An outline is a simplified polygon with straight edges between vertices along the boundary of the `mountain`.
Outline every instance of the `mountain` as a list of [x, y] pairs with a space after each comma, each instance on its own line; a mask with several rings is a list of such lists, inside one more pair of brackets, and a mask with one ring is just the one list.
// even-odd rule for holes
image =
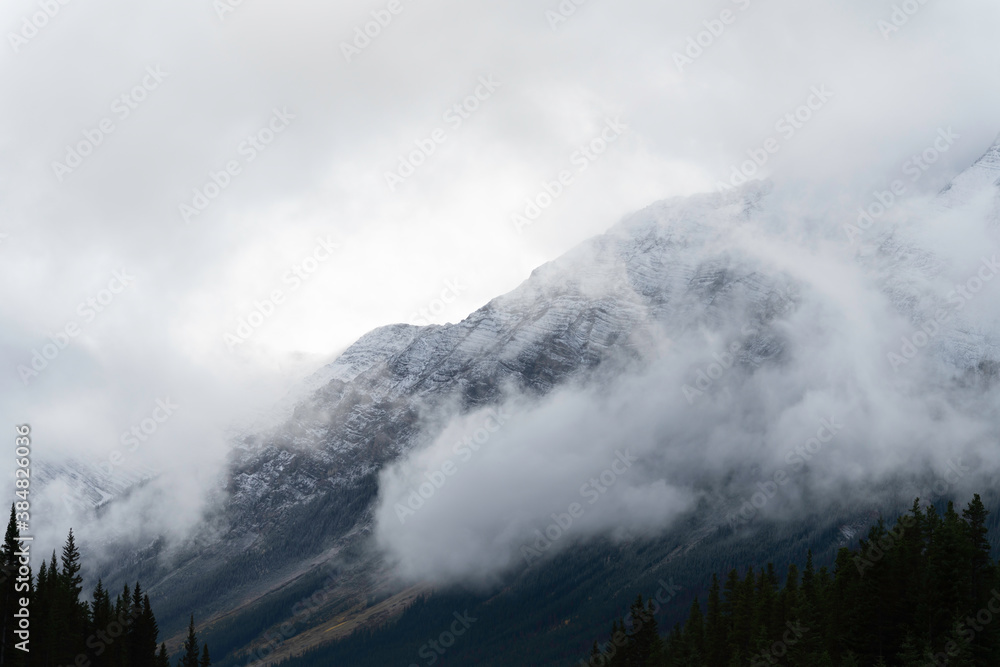
[[62, 484], [60, 501], [70, 507], [80, 507], [98, 511], [112, 501], [126, 497], [129, 493], [155, 478], [157, 474], [155, 470], [131, 461], [118, 461], [113, 465], [107, 461], [99, 464], [72, 459], [65, 459], [58, 461], [42, 461], [34, 480], [37, 486], [42, 488], [55, 484]]
[[[427, 326], [392, 325], [373, 330], [308, 379], [255, 428], [236, 437], [225, 483], [225, 495], [200, 534], [181, 548], [163, 539], [149, 545], [122, 545], [129, 553], [106, 568], [105, 581], [142, 578], [169, 633], [182, 629], [188, 609], [206, 621], [206, 635], [223, 664], [246, 664], [249, 650], [263, 650], [269, 661], [320, 646], [316, 664], [386, 664], [391, 660], [410, 661], [455, 609], [481, 615], [476, 639], [441, 657], [441, 664], [523, 664], [528, 650], [533, 664], [570, 664], [635, 596], [680, 584], [663, 622], [680, 617], [709, 572], [768, 558], [782, 565], [800, 559], [809, 545], [829, 561], [836, 546], [866, 528], [881, 512], [890, 514], [913, 500], [902, 478], [883, 485], [883, 496], [839, 498], [828, 506], [809, 507], [797, 522], [734, 521], [735, 512], [751, 493], [765, 463], [710, 476], [704, 461], [690, 481], [694, 505], [677, 521], [652, 535], [587, 539], [532, 568], [503, 573], [499, 583], [471, 588], [423, 585], [397, 579], [390, 560], [374, 543], [382, 472], [432, 444], [454, 420], [479, 410], [501, 407], [513, 397], [536, 401], [573, 388], [606, 386], [665, 364], [680, 371], [682, 382], [657, 386], [676, 413], [698, 419], [736, 419], [713, 411], [736, 396], [744, 401], [739, 429], [770, 414], [768, 387], [785, 381], [797, 401], [827, 379], [783, 372], [804, 367], [811, 353], [827, 344], [822, 331], [803, 336], [802, 323], [825, 309], [832, 293], [805, 280], [793, 261], [774, 262], [774, 255], [745, 247], [760, 227], [780, 230], [782, 210], [774, 208], [770, 184], [754, 182], [736, 190], [657, 202], [535, 271], [516, 290], [492, 300], [459, 323]], [[875, 295], [918, 332], [950, 300], [935, 289], [946, 274], [946, 259], [904, 228], [884, 226], [867, 233], [855, 259]], [[926, 343], [946, 395], [976, 402], [978, 416], [996, 424], [996, 407], [977, 394], [994, 387], [1000, 355], [996, 326], [967, 309], [950, 313]], [[962, 174], [932, 204], [939, 209], [959, 210], [978, 198], [1000, 195], [1000, 143]], [[713, 424], [699, 424], [685, 441], [697, 458], [702, 439]], [[881, 372], [894, 379], [892, 348], [878, 354]], [[324, 594], [304, 618], [296, 605], [318, 590]], [[724, 356], [731, 371], [716, 381], [711, 365]], [[902, 373], [919, 363], [900, 351]], [[328, 646], [357, 628], [374, 631]], [[995, 234], [995, 218], [986, 217], [983, 234]], [[292, 627], [279, 641], [281, 623]]]
[[[1000, 135], [993, 145], [971, 166], [952, 180], [950, 184], [943, 189], [938, 198], [940, 204], [947, 207], [959, 206], [978, 195], [992, 196], [995, 200], [1000, 194], [997, 190], [997, 186], [1000, 181]], [[996, 215], [998, 209], [994, 204], [993, 213], [988, 219], [989, 223], [995, 225], [999, 220]]]

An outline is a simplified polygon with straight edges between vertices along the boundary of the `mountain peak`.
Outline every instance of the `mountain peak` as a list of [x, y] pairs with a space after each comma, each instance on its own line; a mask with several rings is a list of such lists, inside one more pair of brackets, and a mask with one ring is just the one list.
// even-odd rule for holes
[[1000, 171], [1000, 134], [999, 132], [993, 143], [987, 150], [972, 166], [972, 168], [979, 167], [995, 171]]
[[1000, 184], [1000, 133], [991, 146], [971, 165], [959, 174], [939, 193], [940, 201], [944, 206], [950, 208], [967, 203], [974, 196], [986, 188], [992, 186], [995, 190]]

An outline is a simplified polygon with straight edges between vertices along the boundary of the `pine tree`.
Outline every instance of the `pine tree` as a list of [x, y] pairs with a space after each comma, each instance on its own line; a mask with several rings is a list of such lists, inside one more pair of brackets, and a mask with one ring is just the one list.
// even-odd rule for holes
[[982, 502], [979, 494], [974, 494], [973, 499], [962, 513], [968, 547], [968, 555], [971, 580], [971, 586], [967, 594], [967, 603], [971, 605], [984, 598], [988, 591], [988, 572], [990, 565], [990, 546], [987, 537], [988, 530], [986, 526], [986, 520], [989, 513]]
[[736, 625], [737, 609], [739, 598], [740, 582], [737, 570], [733, 567], [728, 574], [723, 589], [723, 598], [721, 606], [724, 624], [727, 630], [726, 654], [732, 660], [738, 650], [736, 638]]
[[623, 636], [627, 636], [625, 631], [624, 622], [619, 620], [614, 620], [612, 626], [610, 640], [608, 646], [608, 652], [610, 656], [608, 661], [609, 667], [626, 667], [628, 660], [628, 649], [627, 640], [622, 646], [617, 639]]
[[697, 597], [695, 598], [691, 606], [687, 622], [684, 628], [684, 640], [688, 648], [690, 665], [700, 665], [704, 662], [706, 654], [705, 645], [705, 635], [704, 620]]
[[727, 650], [728, 640], [728, 629], [723, 614], [719, 580], [717, 575], [713, 574], [711, 586], [708, 594], [706, 624], [706, 664], [710, 667], [726, 667], [728, 660]]
[[679, 624], [675, 624], [668, 635], [666, 646], [666, 657], [665, 664], [668, 667], [679, 667], [684, 664], [685, 653], [683, 644], [681, 628]]
[[183, 645], [183, 653], [179, 667], [199, 667], [199, 656], [197, 636], [195, 630], [194, 618], [191, 614], [188, 632], [188, 636]]
[[595, 665], [602, 664], [603, 660], [604, 660], [602, 654], [596, 641], [594, 641], [589, 658], [589, 665]]
[[159, 632], [158, 625], [154, 616], [148, 594], [144, 594], [142, 606], [138, 621], [141, 632], [137, 644], [143, 657], [144, 664], [150, 667], [155, 667], [155, 659]]
[[[805, 569], [803, 570], [801, 592], [798, 603], [792, 611], [792, 615], [804, 626], [810, 628], [818, 628], [820, 621], [820, 609], [821, 603], [818, 582], [816, 578], [811, 549], [807, 553]], [[823, 643], [821, 634], [816, 632], [809, 632], [791, 647], [789, 660], [791, 664], [812, 664], [817, 663], [823, 651]]]
[[207, 644], [204, 644], [202, 648], [201, 658], [200, 660], [199, 667], [211, 667], [211, 662], [209, 650]]
[[61, 554], [62, 568], [60, 575], [65, 591], [72, 596], [74, 601], [78, 601], [82, 593], [82, 578], [79, 574], [81, 568], [79, 551], [75, 543], [75, 538], [71, 528]]
[[[103, 581], [99, 579], [92, 596], [91, 609], [91, 634], [97, 636], [97, 632], [106, 635], [113, 619], [112, 614], [112, 609], [109, 595], [103, 586]], [[93, 667], [115, 667], [109, 659], [108, 650], [104, 649], [99, 656], [95, 654], [92, 659]]]
[[156, 656], [158, 633], [158, 629], [155, 618], [152, 612], [148, 596], [143, 593], [140, 582], [136, 582], [135, 586], [132, 590], [131, 600], [128, 606], [128, 634], [127, 638], [129, 657], [129, 667], [154, 667]]
[[843, 601], [850, 599], [854, 596], [860, 577], [852, 560], [851, 550], [843, 546], [838, 550], [831, 587], [831, 601], [829, 613], [829, 638], [828, 643], [834, 656], [849, 654], [858, 649], [857, 634], [853, 631], [856, 620], [853, 610], [848, 608]]
[[652, 604], [647, 605], [640, 594], [629, 610], [632, 621], [632, 627], [629, 636], [630, 653], [632, 662], [639, 667], [644, 667], [651, 662], [658, 664], [661, 660], [662, 644], [659, 634]]
[[779, 612], [777, 593], [778, 583], [773, 563], [768, 563], [766, 568], [761, 571], [757, 579], [756, 600], [755, 605], [758, 629], [757, 634], [761, 639], [755, 644], [767, 644], [771, 638], [776, 637], [783, 628], [783, 620]]
[[51, 654], [52, 650], [51, 641], [52, 615], [50, 590], [52, 585], [48, 565], [43, 558], [36, 580], [35, 593], [32, 608], [32, 612], [37, 622], [34, 632], [34, 638], [38, 643], [34, 649], [33, 662], [37, 660], [38, 664], [45, 665], [51, 664]]
[[754, 601], [755, 577], [753, 568], [751, 566], [743, 580], [739, 582], [737, 586], [735, 604], [733, 605], [732, 638], [734, 649], [742, 655], [749, 655], [755, 652], [753, 641], [756, 635], [755, 628], [755, 606]]
[[[113, 617], [116, 621], [124, 623], [128, 628], [128, 622], [133, 597], [131, 588], [126, 582], [121, 593], [116, 596], [113, 608]], [[126, 630], [121, 639], [111, 644], [109, 660], [115, 665], [126, 667], [133, 667], [130, 663], [131, 653], [128, 631]]]
[[166, 648], [165, 643], [161, 643], [159, 652], [156, 658], [156, 667], [170, 667], [170, 660], [169, 655]]
[[73, 531], [70, 530], [61, 555], [62, 568], [58, 575], [58, 591], [54, 601], [55, 619], [54, 632], [59, 632], [55, 636], [57, 643], [57, 663], [71, 663], [79, 652], [79, 647], [83, 646], [89, 624], [89, 608], [81, 599], [82, 591], [82, 577], [79, 573], [81, 569], [80, 554], [75, 542]]

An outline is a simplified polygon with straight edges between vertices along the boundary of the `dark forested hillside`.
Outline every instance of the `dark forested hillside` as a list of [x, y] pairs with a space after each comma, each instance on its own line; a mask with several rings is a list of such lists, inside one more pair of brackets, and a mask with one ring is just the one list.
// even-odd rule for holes
[[[882, 525], [878, 517], [894, 517], [910, 504], [901, 499], [888, 505], [859, 503], [801, 517], [801, 521], [778, 523], [760, 520], [736, 527], [723, 522], [709, 529], [698, 523], [680, 525], [655, 539], [585, 541], [513, 575], [491, 590], [442, 589], [429, 594], [395, 619], [362, 628], [346, 638], [310, 649], [294, 650], [295, 637], [275, 645], [246, 644], [242, 628], [251, 634], [281, 625], [279, 610], [287, 614], [293, 602], [320, 585], [304, 581], [303, 588], [266, 602], [252, 618], [241, 615], [239, 625], [206, 627], [205, 636], [218, 651], [219, 667], [245, 665], [254, 655], [270, 655], [278, 648], [295, 656], [282, 663], [287, 667], [380, 667], [385, 664], [496, 667], [509, 665], [564, 666], [586, 664], [595, 638], [610, 652], [608, 630], [614, 618], [626, 617], [637, 596], [656, 600], [655, 622], [661, 632], [662, 649], [672, 648], [672, 664], [686, 665], [690, 657], [670, 642], [670, 631], [678, 622], [683, 633], [695, 599], [706, 629], [719, 621], [707, 615], [714, 570], [721, 604], [728, 610], [736, 590], [725, 574], [735, 567], [741, 588], [749, 577], [776, 600], [780, 598], [791, 570], [799, 599], [814, 586], [822, 590], [823, 605], [830, 604], [830, 587], [850, 582], [868, 597], [846, 599], [840, 607], [850, 620], [846, 644], [830, 652], [831, 666], [836, 667], [853, 651], [860, 667], [877, 663], [879, 642], [887, 666], [893, 664], [894, 641], [902, 643], [907, 633], [881, 628], [885, 615], [877, 603], [912, 585], [909, 579], [899, 580], [895, 558], [903, 538], [927, 541], [940, 524], [953, 532], [969, 521], [960, 512], [954, 517], [943, 498], [935, 502], [935, 509], [919, 509], [921, 528], [911, 527], [879, 546], [893, 524]], [[733, 655], [726, 652], [727, 662], [689, 663], [693, 665], [772, 664], [759, 652], [774, 645], [766, 629], [788, 631], [787, 622], [816, 630], [790, 611], [791, 618], [739, 631], [753, 637], [752, 650], [733, 663]], [[775, 664], [824, 664], [792, 661], [826, 631], [821, 629], [784, 657], [769, 655]], [[930, 577], [927, 563], [941, 561], [942, 543], [935, 540], [934, 550], [921, 552], [925, 562], [913, 577]], [[996, 548], [997, 516], [983, 511], [983, 535]], [[940, 646], [941, 629], [935, 629], [931, 644], [916, 630], [913, 639], [917, 651]], [[456, 613], [476, 619], [462, 635], [449, 636]], [[873, 532], [860, 548], [843, 550], [871, 527]], [[975, 630], [974, 651], [988, 646]], [[782, 609], [797, 608], [786, 592]], [[855, 556], [869, 563], [862, 577]], [[900, 521], [910, 522], [914, 514], [907, 513]], [[882, 597], [872, 593], [877, 582]], [[814, 571], [809, 574], [810, 548]]]
[[[826, 528], [787, 532], [762, 522], [754, 539], [723, 524], [707, 542], [712, 558], [684, 555], [683, 542], [587, 543], [528, 569], [493, 592], [451, 590], [428, 594], [389, 623], [363, 628], [344, 640], [314, 649], [288, 661], [288, 667], [401, 664], [468, 665], [570, 665], [723, 667], [771, 664], [837, 666], [996, 665], [1000, 636], [992, 618], [1000, 609], [998, 564], [990, 557], [989, 527], [997, 526], [978, 495], [961, 512], [948, 503], [924, 508], [918, 502], [890, 526], [878, 520], [855, 548], [830, 549], [837, 535]], [[212, 663], [190, 620], [188, 641], [168, 656], [146, 593], [139, 584], [108, 592], [100, 581], [90, 596], [83, 597], [79, 553], [72, 533], [61, 552], [45, 559], [31, 582], [31, 658], [12, 647], [19, 641], [13, 625], [4, 624], [3, 665], [164, 666], [200, 667]], [[289, 601], [261, 607], [259, 621], [251, 628], [216, 624], [203, 635], [219, 650], [220, 666], [247, 664], [246, 637], [280, 621]], [[8, 527], [3, 549], [2, 618], [14, 620], [20, 541], [13, 521]], [[598, 636], [596, 630], [620, 613], [609, 634]]]
[[665, 640], [658, 636], [653, 605], [638, 598], [625, 618], [613, 624], [610, 637], [595, 643], [586, 664], [619, 667], [725, 667], [781, 664], [806, 667], [840, 667], [953, 665], [959, 667], [1000, 665], [1000, 623], [993, 623], [1000, 610], [1000, 566], [991, 559], [986, 525], [987, 511], [978, 494], [960, 514], [950, 502], [942, 514], [932, 505], [923, 510], [918, 502], [890, 528], [880, 520], [855, 549], [841, 548], [831, 573], [826, 566], [815, 569], [811, 552], [802, 568], [790, 564], [782, 585], [772, 564], [761, 569], [731, 570], [723, 580], [714, 575], [706, 600], [694, 599], [687, 620], [674, 626]]

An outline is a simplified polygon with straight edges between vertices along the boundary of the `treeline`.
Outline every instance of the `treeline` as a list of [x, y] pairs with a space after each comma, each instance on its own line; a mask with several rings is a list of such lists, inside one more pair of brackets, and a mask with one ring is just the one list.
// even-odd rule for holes
[[[32, 545], [20, 539], [13, 505], [0, 555], [0, 667], [171, 667], [171, 660], [164, 643], [158, 644], [159, 629], [147, 595], [138, 581], [132, 589], [127, 585], [113, 598], [99, 580], [88, 602], [83, 599], [80, 554], [71, 530], [58, 561], [55, 551], [48, 562], [43, 560], [35, 576], [27, 564]], [[199, 645], [192, 617], [178, 663], [179, 667], [211, 667], [208, 645]], [[25, 597], [29, 601], [26, 617], [21, 602]]]
[[908, 513], [898, 518], [890, 530], [880, 518], [856, 549], [840, 548], [832, 573], [825, 566], [815, 571], [810, 553], [802, 570], [791, 564], [782, 585], [772, 565], [740, 575], [734, 568], [722, 583], [714, 574], [704, 605], [696, 598], [685, 621], [676, 625], [664, 639], [659, 635], [651, 606], [638, 598], [625, 618], [613, 623], [611, 636], [602, 644], [594, 643], [589, 659], [581, 659], [579, 664], [614, 667], [754, 667], [779, 663], [795, 667], [928, 667], [947, 664], [951, 667], [986, 667], [1000, 664], [1000, 565], [991, 559], [986, 526], [987, 511], [977, 493], [960, 515], [950, 502], [942, 514], [933, 505], [923, 510], [917, 499]]

